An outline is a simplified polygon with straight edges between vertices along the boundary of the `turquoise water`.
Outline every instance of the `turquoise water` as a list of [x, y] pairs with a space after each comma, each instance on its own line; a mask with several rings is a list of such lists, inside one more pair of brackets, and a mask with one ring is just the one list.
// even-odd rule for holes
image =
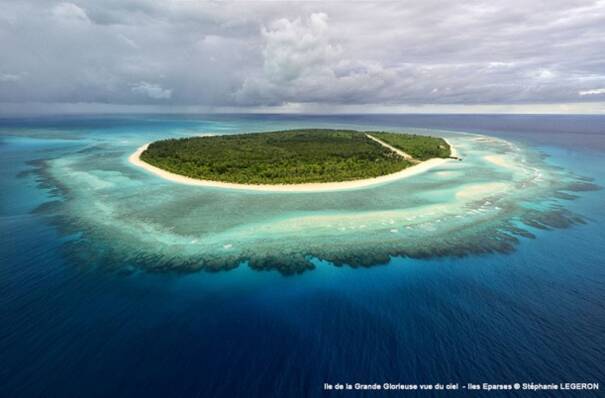
[[[131, 116], [9, 120], [1, 122], [2, 264], [0, 278], [3, 332], [0, 347], [8, 359], [0, 367], [5, 395], [32, 396], [178, 395], [321, 396], [323, 382], [397, 383], [540, 382], [602, 382], [605, 317], [603, 205], [605, 118], [564, 118], [553, 124], [553, 117], [518, 119], [471, 117], [356, 116], [342, 117], [228, 115], [208, 117]], [[445, 136], [459, 150], [463, 162], [452, 161], [415, 177], [365, 189], [342, 192], [301, 194], [245, 192], [179, 185], [158, 178], [129, 164], [126, 157], [142, 144], [159, 138], [207, 133], [222, 134], [312, 126], [407, 131]], [[549, 125], [553, 127], [553, 140], [544, 139]]]
[[252, 130], [295, 127], [306, 123], [286, 121], [267, 123], [236, 120], [228, 123], [218, 122], [186, 128], [177, 123], [148, 131], [132, 130], [131, 126], [103, 127], [85, 131], [69, 130], [78, 145], [76, 149], [44, 161], [33, 171], [41, 175], [45, 183], [58, 188], [63, 202], [49, 204], [42, 212], [52, 216], [62, 228], [73, 233], [84, 233], [87, 238], [76, 241], [69, 250], [74, 256], [95, 252], [94, 257], [104, 263], [117, 261], [141, 268], [185, 272], [200, 269], [230, 269], [244, 263], [255, 269], [276, 269], [285, 274], [297, 273], [314, 268], [313, 257], [339, 265], [369, 265], [388, 262], [391, 256], [427, 257], [512, 251], [519, 238], [533, 235], [523, 226], [556, 227], [585, 221], [580, 216], [570, 212], [558, 202], [571, 198], [569, 192], [596, 189], [591, 183], [565, 170], [556, 169], [539, 158], [539, 153], [519, 144], [484, 135], [432, 131], [447, 138], [465, 161], [451, 161], [412, 178], [365, 189], [325, 193], [260, 193], [179, 185], [138, 169], [127, 162], [127, 157], [141, 144], [157, 138], [197, 134], [226, 134]]

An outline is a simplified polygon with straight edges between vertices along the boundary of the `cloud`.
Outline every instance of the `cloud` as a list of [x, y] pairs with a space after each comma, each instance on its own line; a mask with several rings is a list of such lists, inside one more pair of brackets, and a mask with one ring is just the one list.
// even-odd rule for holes
[[53, 8], [52, 13], [53, 16], [59, 19], [70, 21], [83, 22], [89, 23], [90, 20], [86, 12], [81, 8], [75, 4], [67, 2], [63, 2], [58, 4]]
[[288, 106], [292, 104], [311, 104], [327, 111], [344, 106], [376, 107], [419, 106], [424, 104], [464, 106], [483, 104], [498, 106], [510, 105], [596, 102], [605, 86], [605, 1], [576, 0], [527, 1], [443, 2], [438, 0], [389, 2], [212, 2], [136, 0], [74, 0], [59, 3], [25, 0], [5, 2], [0, 18], [0, 51], [3, 55], [1, 81], [19, 84], [2, 84], [0, 103], [102, 103], [128, 106], [162, 104], [173, 106], [238, 107]]
[[132, 87], [132, 92], [138, 94], [144, 95], [150, 98], [155, 99], [170, 99], [172, 96], [172, 90], [168, 89], [164, 89], [159, 85], [146, 82], [140, 82]]
[[378, 62], [370, 60], [357, 60], [348, 58], [340, 44], [330, 39], [329, 16], [324, 13], [313, 13], [304, 19], [298, 18], [291, 20], [282, 18], [274, 21], [268, 26], [261, 29], [263, 42], [263, 69], [246, 79], [237, 94], [238, 100], [245, 104], [279, 104], [287, 102], [357, 102], [363, 98], [377, 99], [387, 84], [396, 84], [397, 71], [393, 69], [386, 69]]
[[7, 73], [0, 73], [0, 82], [15, 82], [20, 80], [21, 79], [21, 75], [17, 74]]
[[599, 89], [594, 89], [582, 91], [579, 91], [579, 93], [577, 93], [581, 96], [592, 95], [596, 95], [605, 94], [605, 88], [601, 88]]
[[328, 28], [328, 16], [324, 13], [313, 13], [304, 22], [299, 18], [292, 21], [284, 18], [272, 22], [269, 28], [263, 27], [261, 31], [265, 44], [263, 51], [264, 62], [263, 66], [265, 77], [273, 81], [282, 83], [299, 79], [305, 75], [321, 71], [325, 64], [336, 61], [341, 51], [340, 47], [329, 42], [326, 35]]
[[[593, 70], [594, 53], [586, 54], [583, 43], [575, 43], [574, 35], [581, 24], [580, 15], [599, 14], [605, 19], [605, 11], [596, 7], [581, 8], [567, 17], [557, 9], [551, 20], [537, 18], [531, 11], [514, 29], [504, 10], [498, 7], [453, 9], [449, 7], [438, 8], [421, 15], [418, 11], [390, 6], [376, 11], [377, 16], [366, 20], [353, 30], [339, 19], [334, 20], [326, 13], [311, 13], [308, 18], [278, 19], [261, 29], [263, 44], [263, 70], [248, 76], [235, 97], [243, 104], [281, 105], [289, 103], [364, 104], [505, 104], [573, 101], [579, 87], [587, 83], [605, 82], [605, 72]], [[576, 64], [568, 65], [569, 59], [551, 44], [533, 31], [553, 29], [568, 46], [582, 54], [573, 60]], [[586, 31], [601, 29], [589, 24]], [[346, 29], [358, 35], [346, 35]], [[526, 29], [527, 37], [518, 37]], [[377, 28], [381, 20], [385, 29]]]

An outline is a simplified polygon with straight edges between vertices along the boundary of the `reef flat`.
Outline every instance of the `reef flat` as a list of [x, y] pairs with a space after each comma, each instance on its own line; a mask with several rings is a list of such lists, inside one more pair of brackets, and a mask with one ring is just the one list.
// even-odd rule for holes
[[140, 171], [126, 160], [138, 142], [107, 140], [89, 143], [86, 147], [32, 164], [32, 170], [39, 175], [40, 184], [50, 189], [57, 198], [40, 207], [38, 212], [46, 215], [67, 234], [78, 233], [80, 238], [65, 243], [65, 254], [87, 264], [114, 265], [118, 270], [135, 269], [162, 272], [190, 272], [200, 270], [225, 270], [244, 265], [259, 270], [277, 270], [286, 275], [313, 269], [319, 259], [335, 265], [366, 266], [386, 263], [394, 256], [421, 258], [513, 252], [521, 240], [533, 238], [536, 230], [563, 228], [585, 222], [584, 218], [568, 210], [564, 202], [575, 199], [575, 192], [598, 189], [591, 181], [549, 164], [540, 153], [519, 144], [483, 135], [448, 133], [447, 139], [465, 161], [448, 161], [421, 174], [364, 189], [335, 192], [282, 193], [227, 190], [175, 184]]

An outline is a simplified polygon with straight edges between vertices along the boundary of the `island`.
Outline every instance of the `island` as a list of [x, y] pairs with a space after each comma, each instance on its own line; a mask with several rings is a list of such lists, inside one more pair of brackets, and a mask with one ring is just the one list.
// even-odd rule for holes
[[346, 189], [363, 187], [414, 175], [453, 157], [453, 148], [444, 138], [402, 133], [323, 129], [298, 129], [293, 130], [227, 135], [203, 136], [155, 141], [140, 148], [129, 158], [132, 163], [164, 178], [180, 183], [228, 188], [277, 191], [309, 191]]

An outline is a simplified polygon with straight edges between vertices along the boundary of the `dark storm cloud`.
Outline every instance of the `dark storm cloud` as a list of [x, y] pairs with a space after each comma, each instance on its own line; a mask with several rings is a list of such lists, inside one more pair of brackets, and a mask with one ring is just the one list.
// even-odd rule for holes
[[5, 1], [0, 19], [0, 103], [34, 102], [229, 106], [269, 106], [290, 103], [339, 105], [500, 104], [576, 103], [605, 100], [605, 1], [434, 2], [276, 3], [127, 0], [51, 2], [53, 1]]

